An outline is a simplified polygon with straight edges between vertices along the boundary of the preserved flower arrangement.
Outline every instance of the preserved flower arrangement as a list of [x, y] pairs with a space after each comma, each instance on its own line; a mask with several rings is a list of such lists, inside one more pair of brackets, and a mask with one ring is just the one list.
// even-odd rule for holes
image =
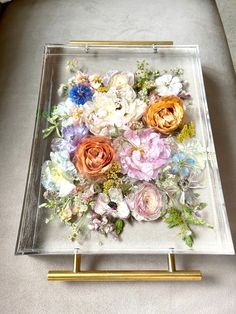
[[111, 70], [104, 74], [89, 74], [82, 71], [74, 58], [67, 63], [67, 69], [73, 73], [67, 83], [59, 86], [58, 93], [62, 100], [47, 116], [48, 128], [43, 131], [44, 139], [52, 135], [50, 159], [43, 163], [41, 175], [41, 182], [46, 191], [44, 193], [45, 202], [40, 207], [48, 208], [50, 212], [47, 222], [57, 216], [70, 230], [69, 240], [80, 241], [91, 231], [119, 239], [127, 224], [156, 221], [156, 229], [160, 223], [165, 223], [170, 228], [178, 228], [180, 236], [187, 246], [192, 247], [195, 235], [193, 225], [203, 225], [212, 228], [201, 216], [201, 212], [207, 205], [199, 200], [199, 194], [195, 192], [201, 185], [205, 167], [206, 153], [195, 133], [194, 121], [189, 121], [188, 108], [191, 97], [188, 91], [188, 84], [183, 78], [183, 70], [179, 68], [161, 72], [151, 68], [146, 61], [137, 61], [137, 69], [134, 73], [120, 70]]

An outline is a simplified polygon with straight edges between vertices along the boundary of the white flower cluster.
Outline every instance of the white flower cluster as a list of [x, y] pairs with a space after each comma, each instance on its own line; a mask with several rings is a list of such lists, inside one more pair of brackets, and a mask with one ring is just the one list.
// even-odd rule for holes
[[131, 126], [132, 123], [140, 119], [147, 106], [145, 102], [137, 98], [136, 94], [131, 85], [129, 84], [133, 84], [133, 80], [130, 75], [124, 72], [111, 72], [111, 76], [110, 81], [106, 74], [105, 79], [106, 85], [110, 87], [107, 93], [95, 92], [92, 101], [87, 101], [83, 107], [83, 117], [86, 125], [93, 135], [111, 136], [115, 132], [117, 128], [124, 130]]
[[63, 151], [61, 152], [51, 152], [50, 156], [51, 160], [43, 162], [42, 170], [41, 181], [46, 190], [53, 192], [57, 192], [60, 197], [66, 196], [75, 189], [75, 184], [74, 186], [73, 182], [76, 177], [77, 173], [73, 163], [70, 160], [69, 153]]

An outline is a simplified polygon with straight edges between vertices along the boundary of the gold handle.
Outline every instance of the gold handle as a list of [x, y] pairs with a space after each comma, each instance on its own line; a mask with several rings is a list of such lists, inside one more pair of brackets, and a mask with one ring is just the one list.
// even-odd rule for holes
[[84, 40], [70, 40], [70, 42], [68, 43], [75, 45], [98, 45], [117, 46], [121, 45], [128, 46], [139, 46], [143, 45], [147, 46], [158, 45], [173, 45], [173, 41], [102, 41]]
[[177, 271], [175, 265], [175, 258], [174, 254], [170, 253], [168, 255], [168, 271], [164, 270], [155, 270], [135, 271], [96, 271], [81, 271], [80, 268], [81, 256], [77, 254], [74, 255], [74, 266], [73, 271], [48, 271], [48, 280], [51, 281], [198, 281], [202, 279], [202, 275], [200, 271], [188, 270], [190, 271], [184, 270]]

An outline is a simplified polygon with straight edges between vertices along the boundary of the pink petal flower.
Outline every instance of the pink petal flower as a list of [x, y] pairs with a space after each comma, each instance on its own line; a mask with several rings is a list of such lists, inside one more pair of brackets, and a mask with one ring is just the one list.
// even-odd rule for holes
[[117, 151], [118, 157], [122, 166], [122, 170], [124, 174], [126, 174], [132, 178], [135, 178], [141, 180], [149, 181], [152, 179], [156, 179], [159, 169], [163, 166], [169, 161], [170, 153], [170, 149], [168, 145], [165, 141], [165, 139], [160, 138], [160, 134], [156, 133], [151, 129], [144, 129], [142, 130], [129, 130], [123, 133], [123, 138], [116, 139], [115, 144], [117, 147]]
[[163, 206], [162, 195], [162, 194], [158, 188], [154, 185], [150, 183], [145, 182], [145, 183], [140, 184], [136, 192], [134, 192], [130, 195], [127, 197], [126, 201], [128, 205], [132, 215], [136, 220], [141, 221], [148, 221], [155, 220], [159, 218], [161, 214], [161, 210]]

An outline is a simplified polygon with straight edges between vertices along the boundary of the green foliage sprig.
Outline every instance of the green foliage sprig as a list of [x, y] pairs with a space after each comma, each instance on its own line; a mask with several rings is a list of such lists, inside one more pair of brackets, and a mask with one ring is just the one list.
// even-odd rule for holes
[[178, 226], [180, 230], [179, 235], [185, 243], [187, 246], [192, 247], [194, 240], [194, 234], [190, 226], [191, 225], [205, 225], [210, 228], [213, 228], [213, 226], [207, 223], [203, 218], [196, 216], [196, 214], [197, 210], [201, 209], [205, 206], [202, 202], [195, 207], [189, 207], [185, 205], [182, 204], [179, 209], [172, 207], [162, 212], [162, 220], [167, 224], [169, 228], [177, 227]]
[[139, 96], [144, 99], [148, 97], [149, 92], [154, 89], [155, 89], [156, 85], [155, 84], [155, 79], [160, 76], [160, 72], [155, 70], [155, 71], [150, 68], [148, 62], [147, 63], [144, 59], [143, 61], [138, 61], [137, 64], [137, 69], [135, 73], [136, 82], [135, 83], [135, 88], [138, 92]]
[[51, 114], [44, 112], [43, 115], [47, 120], [49, 122], [50, 126], [42, 131], [44, 139], [48, 137], [53, 133], [56, 132], [57, 136], [60, 137], [61, 137], [61, 135], [60, 128], [62, 119], [66, 118], [61, 116], [56, 112], [56, 106], [53, 106], [53, 108]]
[[[44, 197], [46, 202], [40, 205], [40, 208], [45, 208], [50, 209], [51, 213], [48, 217], [45, 222], [48, 223], [53, 220], [57, 216], [66, 226], [70, 227], [71, 234], [67, 237], [71, 240], [78, 239], [80, 234], [84, 233], [84, 228], [85, 230], [87, 225], [86, 218], [87, 214], [91, 211], [92, 202], [85, 203], [80, 200], [80, 194], [74, 194], [68, 195], [64, 197], [59, 197], [57, 193], [49, 192], [45, 192]], [[68, 215], [68, 208], [73, 207], [77, 208], [77, 211]]]

